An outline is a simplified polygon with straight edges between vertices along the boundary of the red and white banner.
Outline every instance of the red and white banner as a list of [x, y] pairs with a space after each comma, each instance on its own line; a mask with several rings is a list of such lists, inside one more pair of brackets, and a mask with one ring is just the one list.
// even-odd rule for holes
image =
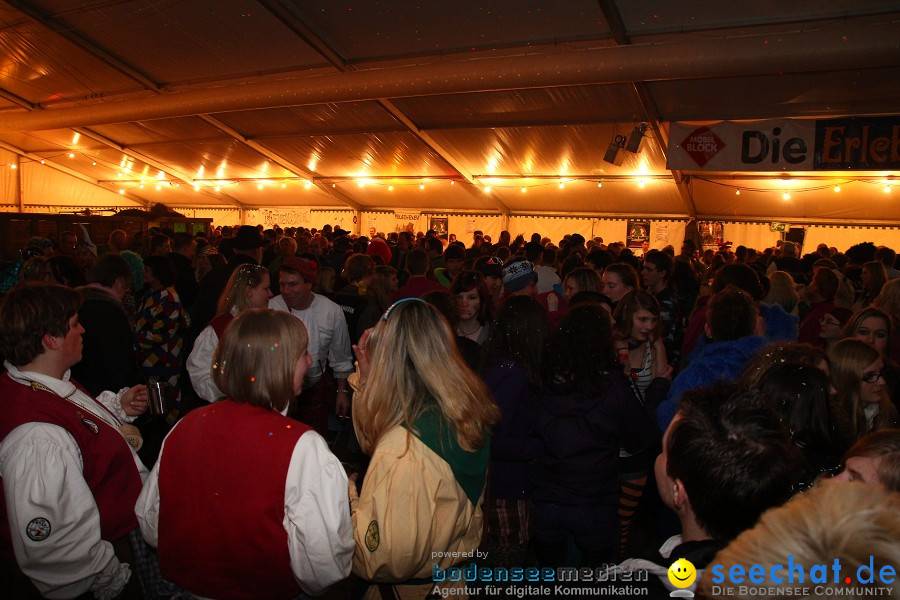
[[702, 125], [678, 122], [670, 123], [668, 169], [691, 171], [751, 172], [756, 171], [808, 171], [865, 170], [874, 171], [895, 170], [900, 168], [900, 116], [874, 116], [827, 119], [791, 119], [737, 122], [725, 121]]
[[706, 125], [672, 122], [669, 133], [669, 169], [692, 171], [815, 171], [813, 158], [816, 133], [816, 120], [769, 120], [767, 121], [741, 122], [725, 121]]

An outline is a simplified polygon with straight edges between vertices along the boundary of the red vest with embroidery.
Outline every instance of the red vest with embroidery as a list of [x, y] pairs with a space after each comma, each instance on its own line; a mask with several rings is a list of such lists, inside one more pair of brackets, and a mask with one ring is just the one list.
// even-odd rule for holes
[[225, 330], [227, 326], [235, 317], [229, 312], [225, 312], [213, 318], [210, 324], [216, 334], [218, 339], [221, 341]]
[[167, 437], [159, 465], [159, 495], [158, 554], [163, 575], [187, 591], [204, 597], [226, 599], [293, 598], [301, 592], [291, 570], [287, 534], [283, 526], [286, 479], [291, 457], [298, 440], [310, 428], [277, 412], [227, 399], [190, 412]]
[[[93, 496], [99, 512], [101, 538], [112, 543], [138, 527], [134, 509], [142, 484], [130, 447], [118, 430], [91, 413], [49, 391], [34, 388], [12, 380], [7, 373], [0, 376], [0, 442], [19, 425], [36, 422], [56, 425], [66, 430], [74, 439], [80, 450], [83, 466], [82, 474]], [[5, 557], [13, 558], [5, 496], [0, 489], [0, 551]], [[104, 410], [99, 404], [93, 412], [99, 412]], [[39, 518], [46, 516], [36, 512], [32, 517]], [[83, 393], [91, 395], [76, 384]], [[53, 537], [51, 524], [51, 544]]]

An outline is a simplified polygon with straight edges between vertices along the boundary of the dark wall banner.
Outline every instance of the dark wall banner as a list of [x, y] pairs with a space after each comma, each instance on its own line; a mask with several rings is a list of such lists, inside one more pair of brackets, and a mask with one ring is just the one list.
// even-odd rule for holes
[[900, 116], [884, 117], [855, 117], [822, 120], [808, 119], [792, 119], [738, 122], [725, 121], [704, 125], [676, 122], [671, 123], [669, 135], [669, 155], [668, 168], [691, 171], [812, 171], [845, 170], [891, 170], [900, 168]]
[[900, 168], [900, 117], [856, 117], [852, 118], [822, 120], [816, 121], [815, 154], [814, 160], [816, 170], [894, 170]]

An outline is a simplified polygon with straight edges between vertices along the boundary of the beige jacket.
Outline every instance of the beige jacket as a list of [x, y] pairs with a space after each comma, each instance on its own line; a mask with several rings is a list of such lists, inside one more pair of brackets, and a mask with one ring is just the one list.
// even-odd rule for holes
[[[353, 561], [353, 573], [371, 582], [406, 583], [392, 586], [396, 598], [424, 598], [434, 591], [435, 584], [431, 583], [433, 565], [446, 569], [475, 557], [482, 535], [484, 483], [482, 478], [479, 500], [473, 503], [462, 488], [449, 464], [418, 438], [399, 425], [386, 434], [375, 450], [359, 497], [354, 485], [350, 485], [351, 512], [356, 546]], [[369, 588], [366, 598], [380, 598], [378, 587], [374, 585]], [[412, 578], [428, 580], [419, 584], [407, 582]]]

